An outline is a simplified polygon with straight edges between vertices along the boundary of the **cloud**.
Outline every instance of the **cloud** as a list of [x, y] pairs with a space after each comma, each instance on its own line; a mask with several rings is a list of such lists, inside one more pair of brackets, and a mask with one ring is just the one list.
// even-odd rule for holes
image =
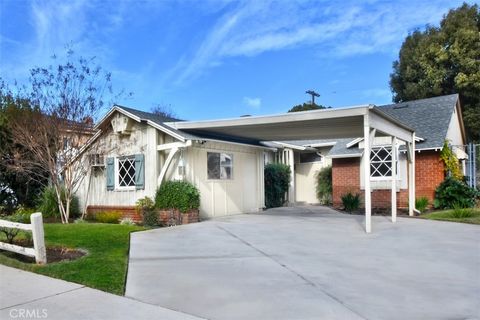
[[244, 97], [243, 99], [243, 103], [248, 106], [254, 108], [260, 108], [261, 104], [261, 99], [257, 97], [256, 98]]
[[221, 16], [206, 35], [196, 51], [181, 57], [174, 70], [176, 84], [181, 84], [199, 77], [207, 70], [229, 59], [237, 57], [250, 57], [273, 51], [297, 49], [303, 48], [317, 52], [319, 56], [334, 59], [355, 55], [380, 52], [393, 53], [397, 52], [402, 40], [411, 30], [425, 25], [438, 23], [442, 16], [453, 4], [444, 0], [433, 2], [421, 1], [412, 6], [410, 1], [382, 2], [373, 1], [361, 2], [350, 0], [340, 4], [324, 1], [266, 1], [248, 2], [229, 9]]

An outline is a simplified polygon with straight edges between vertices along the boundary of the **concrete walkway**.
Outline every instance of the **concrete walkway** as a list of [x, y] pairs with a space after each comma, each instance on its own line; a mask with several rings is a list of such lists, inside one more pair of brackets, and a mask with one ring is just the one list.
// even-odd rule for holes
[[130, 259], [126, 295], [141, 301], [212, 319], [480, 319], [480, 226], [403, 218], [393, 225], [387, 217], [373, 217], [373, 234], [365, 234], [363, 226], [363, 217], [340, 214], [327, 208], [315, 207], [274, 209], [262, 214], [239, 215], [188, 225], [154, 230], [132, 234]]
[[62, 320], [67, 319], [72, 320], [97, 319], [101, 320], [110, 319], [169, 319], [173, 320], [188, 319], [201, 319], [186, 314], [115, 295], [76, 284], [0, 265], [0, 319], [57, 319]]

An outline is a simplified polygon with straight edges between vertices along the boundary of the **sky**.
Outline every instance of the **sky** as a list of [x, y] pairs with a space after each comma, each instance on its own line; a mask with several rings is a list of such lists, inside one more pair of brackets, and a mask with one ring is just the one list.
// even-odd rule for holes
[[304, 91], [312, 89], [321, 95], [315, 102], [336, 108], [364, 104], [387, 104], [393, 100], [388, 84], [393, 61], [397, 59], [402, 42], [409, 33], [428, 24], [437, 25], [449, 9], [460, 6], [463, 1], [449, 0], [426, 1], [402, 0], [395, 1], [355, 0], [329, 1], [260, 0], [246, 1], [200, 0], [196, 1], [84, 0], [54, 1], [0, 0], [0, 76], [10, 82], [24, 83], [28, 78], [30, 68], [52, 64], [51, 55], [63, 56], [69, 47], [79, 56], [92, 57], [105, 69], [111, 71], [114, 90], [132, 92], [134, 96], [122, 98], [116, 103], [147, 111], [156, 105], [168, 106], [180, 119], [193, 120], [226, 118], [244, 115], [260, 115], [281, 113], [310, 99]]

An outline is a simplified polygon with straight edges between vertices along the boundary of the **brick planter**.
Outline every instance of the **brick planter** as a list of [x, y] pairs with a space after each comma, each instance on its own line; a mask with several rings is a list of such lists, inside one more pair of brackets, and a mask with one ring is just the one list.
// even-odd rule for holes
[[[175, 209], [169, 210], [160, 209], [156, 209], [158, 213], [159, 217], [160, 224], [163, 226], [168, 226], [186, 224], [192, 223], [199, 222], [199, 211], [195, 209], [185, 213], [182, 213]], [[134, 206], [87, 206], [87, 214], [90, 216], [100, 212], [115, 211], [122, 213], [122, 218], [130, 218], [136, 223], [142, 223], [142, 215], [138, 212]]]
[[194, 223], [199, 221], [199, 211], [195, 209], [185, 213], [182, 213], [175, 209], [168, 210], [162, 209], [157, 209], [159, 215], [159, 219], [162, 225], [168, 226], [185, 224]]

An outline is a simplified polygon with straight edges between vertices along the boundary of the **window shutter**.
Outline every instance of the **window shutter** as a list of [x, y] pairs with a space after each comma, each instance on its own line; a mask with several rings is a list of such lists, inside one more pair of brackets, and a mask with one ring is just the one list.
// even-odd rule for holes
[[137, 190], [142, 189], [144, 189], [144, 179], [145, 175], [144, 170], [145, 167], [144, 162], [144, 155], [142, 154], [138, 154], [136, 155], [135, 156], [135, 185]]
[[114, 172], [114, 159], [113, 157], [111, 158], [107, 158], [106, 167], [106, 173], [107, 177], [106, 178], [107, 186], [107, 190], [114, 190], [115, 185]]

